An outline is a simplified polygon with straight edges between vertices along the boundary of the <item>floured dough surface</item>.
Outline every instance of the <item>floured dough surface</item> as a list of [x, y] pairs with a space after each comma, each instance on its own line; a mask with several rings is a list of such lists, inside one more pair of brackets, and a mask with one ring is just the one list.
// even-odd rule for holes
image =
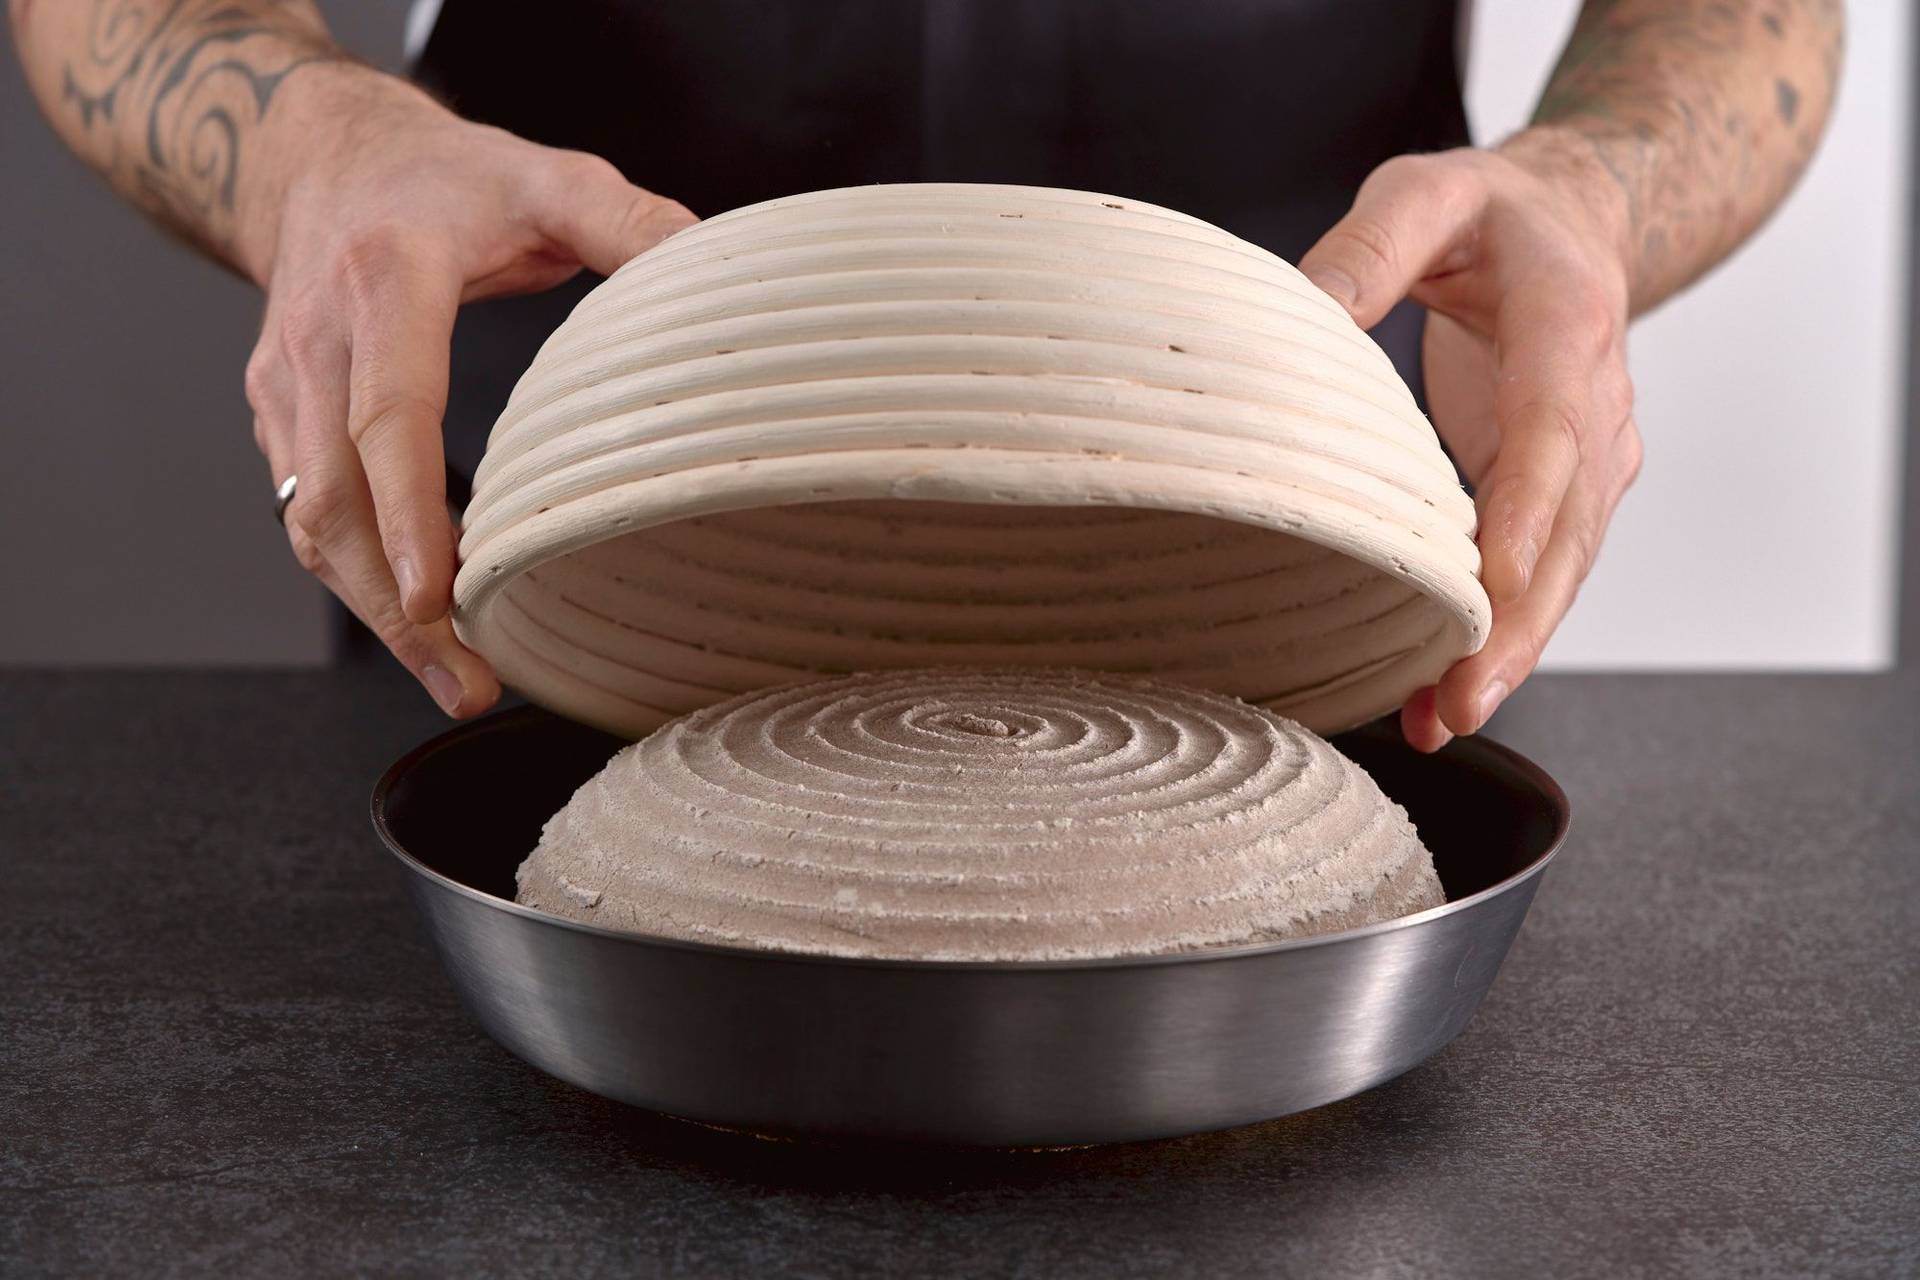
[[619, 753], [556, 814], [518, 873], [518, 902], [586, 923], [666, 937], [840, 956], [961, 960], [1039, 960], [1161, 953], [1311, 935], [1392, 918], [1445, 902], [1432, 862], [1405, 813], [1356, 765], [1299, 724], [1229, 697], [1137, 677], [1079, 671], [938, 668], [860, 674], [750, 693], [682, 717]]

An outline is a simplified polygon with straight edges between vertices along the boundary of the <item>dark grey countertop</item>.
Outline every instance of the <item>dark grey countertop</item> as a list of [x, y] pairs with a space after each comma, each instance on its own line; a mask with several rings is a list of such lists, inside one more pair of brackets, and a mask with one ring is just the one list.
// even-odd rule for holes
[[1573, 797], [1575, 827], [1488, 1001], [1461, 1039], [1421, 1068], [1366, 1095], [1288, 1119], [1200, 1138], [1053, 1154], [882, 1150], [758, 1142], [628, 1110], [542, 1076], [495, 1046], [464, 1017], [416, 930], [396, 870], [368, 830], [364, 797], [389, 759], [439, 727], [427, 701], [383, 671], [304, 674], [0, 674], [0, 1273], [522, 1273], [1130, 1275], [1914, 1275], [1920, 1260], [1920, 676], [1559, 676], [1532, 681], [1497, 719], [1494, 732], [1553, 771]]

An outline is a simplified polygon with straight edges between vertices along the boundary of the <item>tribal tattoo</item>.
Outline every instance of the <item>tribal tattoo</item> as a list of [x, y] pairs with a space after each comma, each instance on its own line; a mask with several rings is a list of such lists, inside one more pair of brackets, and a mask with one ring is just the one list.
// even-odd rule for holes
[[1824, 128], [1840, 74], [1844, 36], [1844, 0], [1587, 0], [1536, 112], [1534, 124], [1565, 126], [1585, 139], [1625, 196], [1633, 263], [1632, 293], [1636, 310], [1644, 310], [1696, 278], [1735, 248], [1782, 199], [1809, 162]]
[[236, 212], [236, 191], [248, 135], [262, 124], [285, 80], [303, 67], [347, 58], [328, 38], [318, 14], [307, 0], [94, 0], [82, 50], [61, 69], [60, 100], [77, 115], [78, 134], [110, 181], [162, 221], [191, 240], [230, 259]]

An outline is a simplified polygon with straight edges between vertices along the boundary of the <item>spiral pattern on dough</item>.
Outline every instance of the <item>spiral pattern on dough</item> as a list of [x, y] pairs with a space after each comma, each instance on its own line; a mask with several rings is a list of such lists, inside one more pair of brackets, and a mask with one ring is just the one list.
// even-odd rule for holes
[[551, 821], [518, 875], [519, 902], [590, 924], [672, 938], [840, 956], [960, 960], [1042, 960], [1159, 953], [1311, 935], [1404, 915], [1445, 901], [1430, 858], [1404, 812], [1356, 765], [1299, 724], [1234, 699], [1160, 681], [1079, 671], [934, 669], [870, 673], [761, 691], [687, 715], [619, 753]]

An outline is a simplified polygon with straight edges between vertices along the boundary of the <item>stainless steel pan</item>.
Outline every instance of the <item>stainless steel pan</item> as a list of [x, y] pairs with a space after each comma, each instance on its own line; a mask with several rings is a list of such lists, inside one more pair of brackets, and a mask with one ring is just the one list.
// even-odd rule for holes
[[903, 962], [817, 958], [653, 939], [566, 922], [512, 903], [513, 873], [553, 811], [621, 745], [613, 739], [530, 707], [496, 715], [443, 734], [405, 756], [382, 777], [372, 797], [373, 825], [404, 868], [408, 887], [459, 996], [493, 1038], [535, 1066], [605, 1096], [699, 1121], [759, 1131], [1020, 1146], [1114, 1142], [1210, 1130], [1300, 1111], [1356, 1093], [1411, 1069], [1461, 1032], [1489, 988], [1569, 822], [1567, 799], [1552, 779], [1517, 753], [1485, 739], [1458, 739], [1434, 757], [1413, 753], [1384, 722], [1334, 740], [1409, 811], [1434, 855], [1450, 902], [1400, 920], [1306, 940], [1147, 958], [1047, 963]]

